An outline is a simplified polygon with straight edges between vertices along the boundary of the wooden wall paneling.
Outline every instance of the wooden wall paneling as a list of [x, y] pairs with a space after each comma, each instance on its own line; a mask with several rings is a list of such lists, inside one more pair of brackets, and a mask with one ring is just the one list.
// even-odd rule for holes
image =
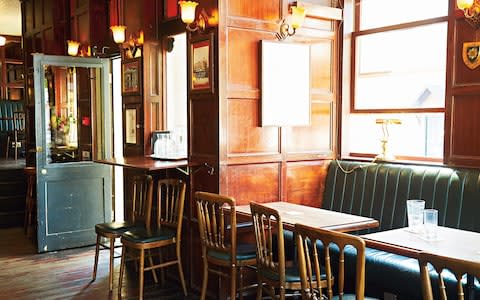
[[259, 122], [259, 118], [260, 108], [259, 99], [228, 99], [228, 125], [227, 129], [228, 135], [228, 156], [268, 154], [273, 155], [280, 153], [280, 143], [279, 128], [271, 126], [267, 127], [260, 127]]
[[236, 165], [221, 166], [220, 172], [226, 172], [227, 178], [226, 189], [221, 192], [235, 198], [237, 205], [247, 204], [252, 201], [260, 203], [277, 201], [281, 201], [280, 191], [281, 163], [268, 163], [264, 164], [258, 164]]
[[219, 147], [218, 135], [219, 130], [218, 123], [218, 106], [217, 101], [208, 96], [205, 98], [190, 99], [189, 103], [190, 111], [189, 123], [190, 130], [189, 139], [190, 155], [192, 160], [200, 159], [204, 157], [218, 157], [218, 145]]
[[282, 6], [284, 1], [280, 0], [270, 1], [235, 1], [228, 1], [228, 16], [235, 16], [245, 18], [249, 18], [254, 20], [269, 21], [277, 21], [281, 18]]
[[227, 40], [225, 46], [227, 50], [226, 72], [227, 86], [227, 98], [251, 98], [260, 99], [260, 74], [259, 45], [260, 40], [274, 40], [274, 35], [270, 33], [248, 30], [244, 30], [240, 28], [227, 28]]
[[457, 38], [454, 44], [454, 52], [455, 50], [454, 59], [454, 69], [453, 76], [454, 74], [453, 83], [453, 88], [464, 86], [480, 86], [480, 68], [470, 69], [464, 64], [462, 56], [463, 46], [463, 42], [469, 42], [476, 41], [480, 38], [480, 34], [470, 25], [463, 19], [455, 19], [455, 33]]
[[480, 141], [478, 138], [478, 133], [480, 130], [480, 120], [478, 117], [480, 110], [480, 97], [478, 95], [470, 95], [454, 96], [452, 100], [451, 115], [451, 134], [449, 164], [462, 165], [480, 165]]
[[323, 194], [325, 187], [325, 180], [329, 164], [329, 160], [324, 161], [318, 160], [320, 161], [298, 162], [287, 162], [286, 171], [286, 178], [285, 182], [286, 190], [286, 201], [314, 207], [321, 207], [323, 199]]
[[163, 100], [164, 91], [163, 90], [163, 54], [162, 43], [159, 41], [145, 41], [143, 48], [143, 80], [144, 110], [145, 117], [144, 134], [145, 145], [144, 152], [147, 155], [152, 153], [151, 136], [151, 132], [165, 128], [165, 108]]

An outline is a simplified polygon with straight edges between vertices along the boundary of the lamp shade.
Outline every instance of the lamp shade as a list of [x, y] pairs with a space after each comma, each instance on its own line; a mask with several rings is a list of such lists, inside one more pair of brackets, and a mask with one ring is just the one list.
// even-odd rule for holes
[[291, 26], [295, 29], [297, 29], [302, 26], [303, 23], [306, 15], [306, 10], [304, 7], [296, 6], [292, 6], [291, 8], [292, 12], [291, 19]]
[[115, 42], [115, 43], [120, 44], [124, 42], [125, 42], [125, 32], [126, 26], [117, 25], [115, 26], [111, 26], [110, 29], [112, 30], [113, 38]]
[[76, 41], [72, 40], [67, 40], [67, 51], [68, 55], [73, 56], [77, 56], [80, 43]]
[[4, 46], [6, 43], [6, 38], [4, 36], [0, 36], [0, 46]]
[[456, 3], [457, 3], [457, 7], [462, 10], [467, 9], [473, 6], [474, 2], [474, 0], [457, 0]]
[[179, 1], [178, 3], [180, 6], [181, 14], [181, 18], [184, 23], [188, 24], [192, 23], [195, 19], [195, 15], [196, 7], [198, 4], [198, 2], [192, 1]]

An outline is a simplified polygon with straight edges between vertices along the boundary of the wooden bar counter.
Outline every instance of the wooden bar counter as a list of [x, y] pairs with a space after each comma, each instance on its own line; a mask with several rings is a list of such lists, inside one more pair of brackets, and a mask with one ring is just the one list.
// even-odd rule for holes
[[[141, 169], [150, 172], [169, 169], [177, 169], [184, 173], [187, 172], [190, 166], [188, 160], [163, 160], [153, 159], [147, 156], [135, 156], [131, 157], [121, 157], [108, 159], [96, 160], [94, 162], [129, 168]], [[181, 168], [187, 168], [185, 170]]]

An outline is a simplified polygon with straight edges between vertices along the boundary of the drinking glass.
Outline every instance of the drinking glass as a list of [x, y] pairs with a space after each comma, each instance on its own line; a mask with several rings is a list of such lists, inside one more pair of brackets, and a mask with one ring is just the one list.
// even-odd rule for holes
[[423, 212], [425, 208], [425, 200], [413, 199], [411, 200], [407, 200], [407, 208], [408, 226], [410, 231], [417, 233], [421, 231], [423, 222]]
[[438, 210], [434, 209], [425, 209], [423, 214], [424, 224], [424, 234], [426, 239], [429, 240], [436, 240], [437, 238], [438, 216]]

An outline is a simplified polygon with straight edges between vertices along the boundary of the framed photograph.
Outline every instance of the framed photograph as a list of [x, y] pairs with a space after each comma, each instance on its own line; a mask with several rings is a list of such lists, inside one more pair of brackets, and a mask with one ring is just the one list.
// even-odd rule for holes
[[213, 32], [208, 35], [198, 37], [191, 41], [190, 62], [190, 87], [192, 92], [214, 92], [214, 76], [213, 72], [214, 68], [213, 59]]
[[141, 84], [141, 65], [139, 59], [135, 59], [133, 60], [125, 60], [122, 64], [122, 94], [135, 95], [140, 94]]

